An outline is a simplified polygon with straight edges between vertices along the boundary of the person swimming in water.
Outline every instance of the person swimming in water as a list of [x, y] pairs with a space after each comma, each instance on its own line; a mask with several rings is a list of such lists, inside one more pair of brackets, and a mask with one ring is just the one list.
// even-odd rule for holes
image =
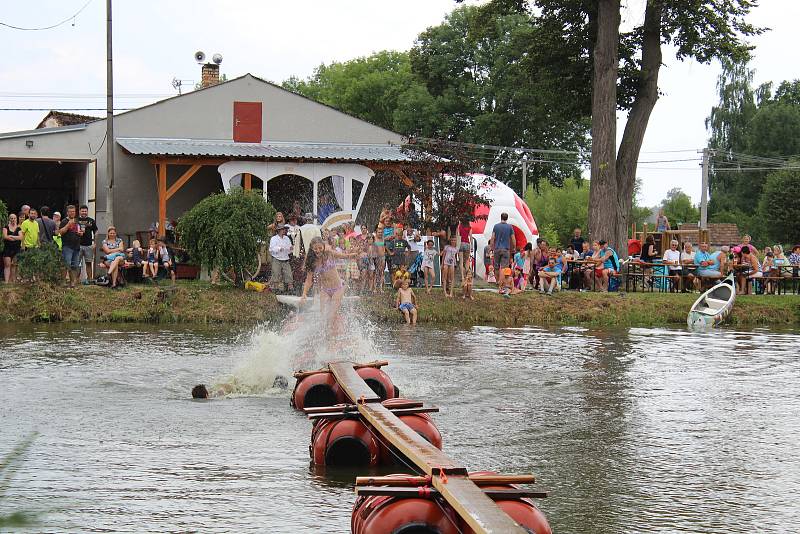
[[209, 392], [204, 384], [199, 384], [194, 386], [191, 392], [193, 399], [207, 399], [209, 396]]
[[305, 263], [306, 279], [303, 286], [302, 295], [300, 303], [301, 307], [305, 304], [308, 292], [314, 284], [317, 284], [320, 296], [320, 307], [322, 315], [326, 322], [331, 333], [337, 333], [340, 321], [338, 316], [345, 290], [345, 286], [340, 278], [336, 268], [336, 259], [355, 258], [358, 253], [340, 253], [324, 243], [321, 238], [315, 237], [310, 244]]

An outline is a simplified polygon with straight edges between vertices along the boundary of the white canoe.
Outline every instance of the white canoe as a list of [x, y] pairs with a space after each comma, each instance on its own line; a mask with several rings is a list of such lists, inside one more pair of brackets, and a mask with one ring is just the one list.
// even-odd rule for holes
[[717, 326], [729, 316], [732, 310], [736, 295], [735, 282], [732, 274], [727, 277], [701, 295], [695, 302], [691, 308], [687, 317], [687, 324], [691, 327], [710, 327]]
[[[301, 297], [292, 295], [275, 295], [278, 302], [301, 310]], [[308, 298], [302, 308], [303, 311], [319, 311], [320, 307], [319, 298]], [[343, 304], [351, 304], [358, 301], [361, 298], [358, 296], [346, 296], [342, 298]]]

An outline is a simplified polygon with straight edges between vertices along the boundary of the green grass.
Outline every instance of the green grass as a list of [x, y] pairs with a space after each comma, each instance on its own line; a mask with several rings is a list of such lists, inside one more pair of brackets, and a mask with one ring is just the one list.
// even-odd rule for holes
[[[161, 285], [129, 285], [119, 291], [90, 285], [72, 290], [44, 285], [26, 286], [0, 286], [0, 322], [106, 322], [220, 324], [251, 324], [282, 319], [286, 311], [269, 292], [257, 293], [228, 286], [212, 286], [208, 282], [180, 281], [174, 289], [168, 282]], [[455, 299], [445, 299], [440, 288], [430, 295], [415, 289], [420, 305], [419, 322], [440, 325], [472, 326], [482, 324], [504, 326], [547, 325], [617, 326], [622, 327], [684, 325], [689, 308], [698, 294], [628, 293], [584, 293], [569, 291], [547, 296], [529, 292], [506, 299], [493, 292], [475, 292], [476, 301], [463, 301], [458, 293]], [[755, 295], [738, 297], [728, 324], [744, 326], [800, 326], [800, 295]], [[366, 316], [378, 323], [398, 324], [403, 319], [394, 306], [394, 291], [362, 298], [359, 306]]]
[[[457, 293], [454, 299], [445, 299], [442, 290], [434, 290], [430, 296], [423, 291], [415, 291], [419, 300], [419, 323], [463, 325], [487, 324], [504, 326], [547, 325], [618, 326], [622, 327], [684, 325], [688, 311], [698, 294], [622, 293], [584, 293], [568, 291], [548, 296], [529, 291], [506, 299], [495, 292], [475, 292], [476, 301], [464, 301]], [[765, 325], [800, 325], [800, 296], [780, 295], [738, 296], [729, 324], [746, 326]], [[385, 295], [363, 300], [361, 305], [368, 314], [379, 322], [398, 322], [402, 319], [394, 306], [394, 295]]]

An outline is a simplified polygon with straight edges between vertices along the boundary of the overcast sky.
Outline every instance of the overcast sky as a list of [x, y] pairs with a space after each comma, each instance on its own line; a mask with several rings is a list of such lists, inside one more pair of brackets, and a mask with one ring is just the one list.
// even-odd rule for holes
[[[190, 88], [199, 80], [200, 67], [192, 60], [195, 50], [223, 54], [222, 72], [230, 78], [249, 72], [278, 83], [293, 74], [306, 78], [319, 63], [346, 60], [384, 49], [407, 50], [421, 31], [440, 22], [456, 5], [453, 0], [294, 0], [290, 2], [254, 0], [114, 0], [115, 107], [136, 107], [173, 94], [172, 78], [187, 80]], [[72, 22], [48, 31], [19, 31], [0, 26], [0, 49], [5, 52], [0, 68], [0, 108], [105, 108], [105, 1], [92, 0]], [[657, 205], [671, 187], [680, 187], [696, 200], [700, 197], [700, 172], [696, 153], [707, 141], [704, 120], [717, 100], [716, 83], [719, 67], [690, 61], [681, 63], [665, 50], [665, 65], [660, 74], [661, 97], [652, 115], [640, 158], [641, 162], [638, 173], [644, 183], [642, 198], [644, 205]], [[800, 4], [799, 0], [764, 0], [750, 19], [755, 24], [769, 27], [773, 30], [754, 40], [756, 83], [800, 78], [800, 61], [795, 60]], [[49, 26], [75, 13], [87, 0], [29, 0], [25, 2], [4, 2], [0, 22], [25, 27]], [[34, 128], [46, 111], [0, 111], [0, 132]], [[644, 0], [631, 0], [626, 17], [631, 24], [640, 19]], [[103, 115], [104, 111], [84, 111], [88, 114]], [[694, 161], [660, 162], [681, 159]]]

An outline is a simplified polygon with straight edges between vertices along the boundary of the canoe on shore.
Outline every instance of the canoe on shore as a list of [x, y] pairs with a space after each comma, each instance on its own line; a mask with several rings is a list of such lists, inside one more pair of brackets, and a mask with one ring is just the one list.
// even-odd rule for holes
[[691, 327], [710, 327], [717, 326], [729, 316], [732, 310], [736, 295], [735, 282], [732, 274], [724, 279], [704, 293], [698, 298], [692, 306], [687, 317], [687, 324]]

